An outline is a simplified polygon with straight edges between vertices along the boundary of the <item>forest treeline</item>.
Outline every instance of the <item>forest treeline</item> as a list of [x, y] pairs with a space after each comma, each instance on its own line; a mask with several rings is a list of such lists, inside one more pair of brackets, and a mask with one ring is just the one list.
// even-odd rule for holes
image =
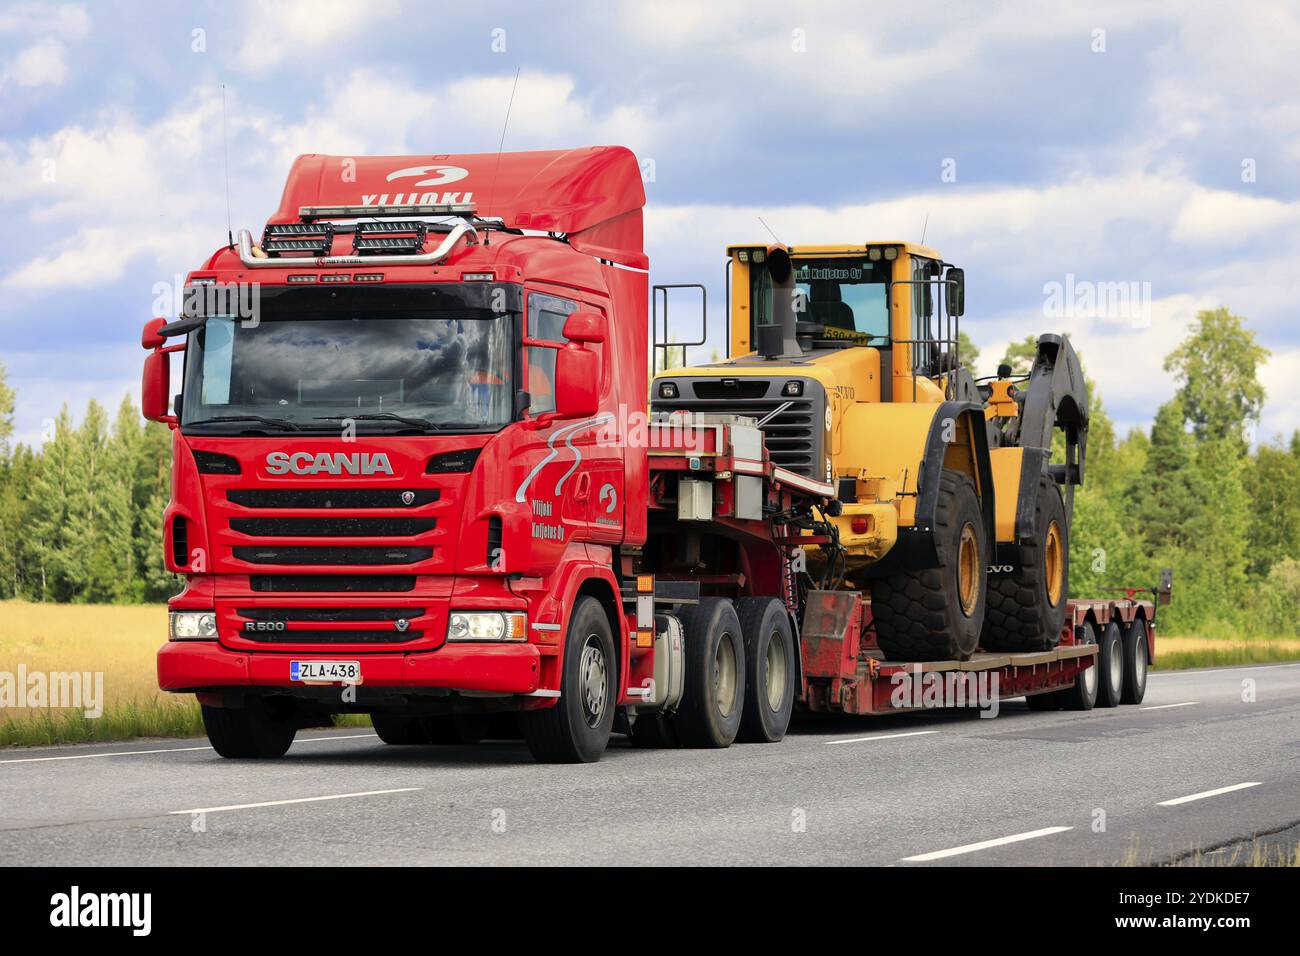
[[[1106, 588], [1153, 585], [1162, 566], [1174, 569], [1174, 603], [1163, 613], [1164, 633], [1216, 633], [1230, 630], [1274, 634], [1300, 633], [1295, 607], [1300, 604], [1300, 430], [1288, 441], [1252, 442], [1266, 398], [1257, 373], [1269, 356], [1241, 317], [1221, 309], [1199, 312], [1186, 337], [1163, 360], [1177, 391], [1155, 411], [1152, 427], [1118, 436], [1098, 391], [1090, 386], [1091, 418], [1084, 487], [1076, 494], [1071, 550], [1071, 593], [1099, 597]], [[65, 406], [50, 423], [41, 448], [12, 443], [14, 396], [0, 365], [0, 597], [39, 601], [135, 603], [165, 600], [178, 586], [162, 564], [162, 513], [169, 494], [170, 436], [166, 426], [144, 422], [128, 397], [111, 419], [102, 405], [92, 400], [78, 423]], [[1033, 337], [1012, 346], [1004, 358], [1019, 373], [1027, 372], [1035, 350]], [[972, 357], [973, 345], [963, 343], [963, 358]]]

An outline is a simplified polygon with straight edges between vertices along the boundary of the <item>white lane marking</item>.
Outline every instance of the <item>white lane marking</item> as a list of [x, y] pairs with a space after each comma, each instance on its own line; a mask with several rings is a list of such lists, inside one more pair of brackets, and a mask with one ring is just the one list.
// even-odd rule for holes
[[[162, 748], [146, 750], [51, 756], [7, 759], [0, 759], [0, 764], [8, 764], [90, 759], [134, 755], [144, 755], [181, 752], [189, 752], [211, 750], [209, 745], [175, 748]], [[302, 738], [295, 740], [294, 744], [372, 738], [377, 734], [359, 734], [357, 735], [342, 735], [317, 738]]]
[[873, 736], [826, 741], [822, 742], [827, 745], [833, 745], [893, 739], [933, 734], [939, 733], [938, 731], [930, 730], [919, 731], [874, 735]]
[[903, 858], [903, 862], [927, 862], [1032, 839], [1072, 830], [1070, 826], [1056, 826], [989, 840], [948, 849]]
[[168, 815], [179, 815], [220, 812], [316, 802], [417, 791], [424, 788], [412, 787], [338, 794], [245, 804], [198, 808], [184, 810], [170, 811]]
[[1300, 661], [1290, 663], [1260, 664], [1238, 665], [1216, 668], [1193, 668], [1165, 671], [1149, 671], [1149, 679], [1163, 678], [1190, 677], [1209, 674], [1233, 672], [1244, 670], [1291, 668], [1300, 667]]
[[1153, 711], [1167, 709], [1177, 708], [1196, 705], [1200, 703], [1199, 701], [1190, 701], [1186, 702], [1176, 703], [1171, 704], [1142, 707], [1139, 708], [1140, 711]]
[[1193, 794], [1186, 796], [1158, 802], [1157, 806], [1175, 806], [1228, 793], [1250, 788], [1261, 785], [1261, 782], [1247, 782]]

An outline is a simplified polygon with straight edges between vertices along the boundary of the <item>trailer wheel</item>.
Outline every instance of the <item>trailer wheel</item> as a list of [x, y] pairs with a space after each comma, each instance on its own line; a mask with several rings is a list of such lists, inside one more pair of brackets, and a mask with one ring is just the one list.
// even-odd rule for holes
[[1123, 680], [1120, 700], [1121, 704], [1139, 704], [1144, 700], [1149, 664], [1147, 626], [1144, 618], [1138, 617], [1126, 629], [1122, 638], [1123, 660]]
[[1096, 706], [1105, 708], [1116, 707], [1121, 701], [1124, 672], [1123, 654], [1121, 633], [1118, 624], [1113, 620], [1102, 629], [1098, 637], [1099, 651], [1097, 662], [1094, 666], [1098, 669], [1098, 689]]
[[1046, 475], [1040, 476], [1036, 502], [1034, 539], [1020, 547], [1021, 565], [1013, 571], [989, 577], [988, 586], [988, 608], [981, 637], [982, 646], [991, 651], [1026, 651], [1049, 650], [1059, 643], [1065, 613], [1069, 587], [1069, 527], [1060, 488]]
[[899, 661], [968, 660], [978, 646], [986, 608], [986, 570], [989, 551], [980, 505], [973, 481], [964, 473], [945, 469], [941, 475], [934, 533], [940, 567], [910, 570], [873, 581], [871, 604], [880, 646], [889, 659]]
[[382, 742], [389, 745], [417, 745], [430, 743], [420, 717], [416, 716], [374, 713], [371, 717], [372, 725]]
[[[1099, 681], [1099, 663], [1095, 658], [1092, 664], [1077, 675], [1073, 686], [1058, 692], [1063, 709], [1079, 711], [1088, 711], [1093, 709], [1097, 701]], [[1084, 627], [1084, 643], [1089, 644], [1096, 643], [1092, 628]]]
[[736, 607], [745, 646], [746, 690], [741, 724], [737, 739], [743, 742], [767, 743], [781, 741], [788, 728], [793, 711], [796, 671], [794, 640], [785, 606], [779, 599], [764, 597], [745, 597], [738, 601]]
[[249, 697], [243, 707], [232, 708], [201, 706], [202, 719], [209, 742], [215, 751], [224, 758], [242, 759], [253, 758], [279, 758], [287, 752], [296, 735], [296, 726], [291, 716], [275, 714], [261, 698]]
[[698, 605], [684, 608], [680, 615], [685, 637], [685, 677], [682, 701], [672, 719], [673, 729], [684, 746], [698, 748], [726, 748], [736, 739], [744, 709], [746, 676], [745, 647], [739, 620], [732, 602], [725, 598], [702, 597]]
[[618, 665], [609, 621], [601, 604], [594, 597], [580, 597], [573, 610], [565, 640], [560, 699], [550, 708], [520, 713], [520, 723], [530, 751], [536, 760], [547, 763], [576, 763], [597, 761], [606, 749], [611, 732], [617, 696]]

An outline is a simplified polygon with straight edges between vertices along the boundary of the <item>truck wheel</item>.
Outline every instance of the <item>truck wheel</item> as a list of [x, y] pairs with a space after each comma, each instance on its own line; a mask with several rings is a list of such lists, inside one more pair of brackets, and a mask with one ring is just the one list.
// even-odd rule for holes
[[1117, 706], [1121, 700], [1124, 671], [1121, 633], [1118, 624], [1113, 620], [1101, 630], [1098, 638], [1099, 652], [1095, 666], [1098, 670], [1098, 691], [1095, 706], [1106, 708]]
[[1069, 529], [1060, 488], [1046, 475], [1040, 477], [1036, 503], [1034, 540], [1020, 547], [1021, 563], [1015, 571], [990, 577], [988, 583], [988, 605], [981, 642], [984, 649], [1000, 651], [1025, 651], [1048, 650], [1059, 644], [1068, 594], [1069, 562]]
[[537, 761], [547, 763], [576, 763], [597, 761], [607, 747], [613, 724], [617, 696], [618, 664], [609, 622], [601, 603], [592, 597], [581, 597], [574, 607], [565, 640], [560, 699], [550, 708], [520, 713], [520, 723], [530, 751]]
[[879, 645], [890, 661], [968, 660], [978, 645], [986, 607], [985, 585], [988, 549], [981, 507], [971, 478], [963, 473], [945, 469], [941, 476], [934, 534], [940, 567], [905, 571], [872, 582], [872, 607]]
[[1123, 678], [1120, 702], [1124, 704], [1139, 704], [1144, 700], [1149, 662], [1147, 628], [1146, 621], [1138, 616], [1125, 631], [1122, 640]]
[[[1078, 674], [1073, 686], [1059, 692], [1062, 706], [1065, 710], [1086, 711], [1093, 709], [1097, 701], [1099, 681], [1099, 671], [1098, 662], [1094, 659], [1093, 664]], [[1092, 628], [1084, 628], [1084, 643], [1095, 643]]]
[[371, 717], [372, 724], [381, 741], [389, 745], [417, 745], [430, 743], [420, 717], [415, 716], [373, 713]]
[[638, 714], [632, 725], [630, 736], [634, 747], [645, 749], [669, 749], [677, 747], [679, 743], [669, 717], [659, 713]]
[[273, 714], [261, 698], [249, 698], [241, 708], [225, 708], [201, 706], [202, 718], [208, 739], [214, 750], [223, 758], [277, 758], [283, 756], [291, 745], [296, 734], [296, 726], [291, 717]]
[[698, 748], [725, 748], [733, 742], [738, 732], [745, 701], [745, 646], [739, 620], [732, 602], [723, 598], [705, 597], [696, 606], [684, 608], [681, 614], [685, 643], [685, 666], [683, 698], [671, 721], [683, 746]]
[[736, 608], [745, 647], [746, 691], [738, 741], [765, 743], [780, 741], [784, 737], [792, 716], [796, 674], [794, 641], [786, 609], [779, 599], [765, 597], [744, 597], [737, 602]]

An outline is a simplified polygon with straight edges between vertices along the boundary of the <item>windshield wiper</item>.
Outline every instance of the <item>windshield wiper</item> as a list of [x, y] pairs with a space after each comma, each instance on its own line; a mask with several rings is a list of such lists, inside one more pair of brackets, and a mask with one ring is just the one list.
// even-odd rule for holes
[[256, 422], [277, 427], [281, 427], [291, 430], [302, 430], [297, 423], [286, 419], [247, 414], [248, 415], [238, 415], [218, 416], [185, 423], [186, 427], [207, 425], [217, 423], [248, 421]]
[[430, 421], [402, 416], [389, 412], [380, 412], [346, 416], [318, 416], [316, 420], [342, 421], [348, 418], [355, 421], [378, 420], [390, 420], [405, 424], [409, 426], [431, 430], [441, 430], [441, 425]]

